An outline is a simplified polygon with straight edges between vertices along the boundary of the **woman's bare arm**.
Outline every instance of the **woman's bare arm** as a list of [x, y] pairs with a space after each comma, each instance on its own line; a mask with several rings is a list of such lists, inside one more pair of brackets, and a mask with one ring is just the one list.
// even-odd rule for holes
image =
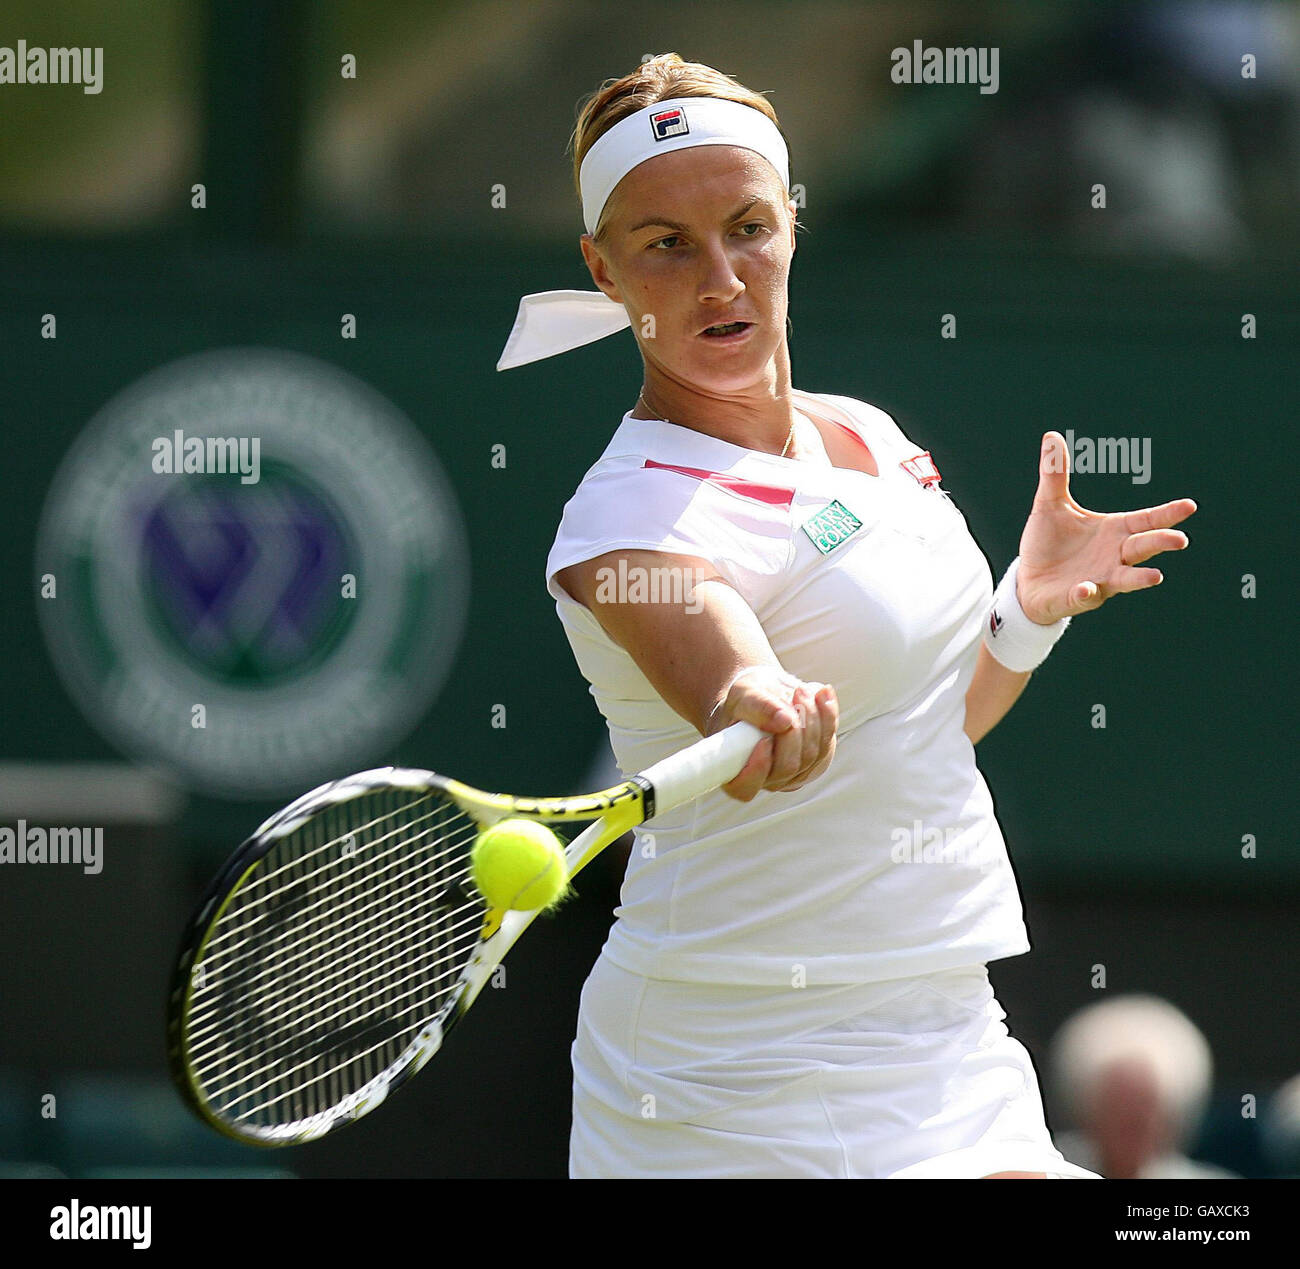
[[1022, 693], [1032, 673], [1012, 671], [999, 663], [981, 642], [975, 672], [966, 695], [966, 711], [964, 729], [973, 744], [977, 744], [1009, 711]]
[[[747, 721], [773, 735], [758, 744], [746, 767], [723, 791], [747, 802], [761, 789], [792, 791], [823, 772], [833, 757], [839, 707], [832, 687], [821, 683], [803, 683], [782, 669], [755, 614], [746, 602], [704, 559], [647, 550], [620, 550], [559, 570], [557, 581], [573, 599], [591, 611], [610, 638], [626, 650], [661, 697], [703, 735], [710, 735], [736, 721]], [[635, 602], [611, 583], [621, 575], [635, 578], [637, 569], [660, 580], [659, 595], [682, 595], [682, 601]], [[676, 572], [680, 587], [666, 585]]]

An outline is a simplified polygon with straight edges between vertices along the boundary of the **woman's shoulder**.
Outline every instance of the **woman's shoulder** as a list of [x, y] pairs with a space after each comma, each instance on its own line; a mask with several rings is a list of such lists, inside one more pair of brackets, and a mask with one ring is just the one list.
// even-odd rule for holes
[[767, 474], [716, 470], [700, 461], [667, 461], [647, 456], [621, 456], [615, 459], [603, 459], [589, 468], [564, 505], [560, 531], [601, 525], [627, 532], [635, 526], [650, 534], [682, 533], [689, 528], [702, 536], [725, 537], [733, 533], [764, 533], [783, 538], [795, 490], [784, 483], [764, 483]]
[[652, 509], [656, 519], [740, 514], [752, 504], [774, 514], [787, 511], [794, 491], [765, 469], [752, 466], [748, 460], [754, 456], [711, 436], [655, 420], [638, 420], [628, 415], [598, 459], [588, 467], [565, 506], [566, 514], [592, 514], [642, 518]]
[[801, 390], [807, 397], [833, 407], [845, 413], [866, 435], [866, 440], [886, 438], [906, 444], [908, 441], [893, 416], [879, 406], [857, 398], [839, 394]]

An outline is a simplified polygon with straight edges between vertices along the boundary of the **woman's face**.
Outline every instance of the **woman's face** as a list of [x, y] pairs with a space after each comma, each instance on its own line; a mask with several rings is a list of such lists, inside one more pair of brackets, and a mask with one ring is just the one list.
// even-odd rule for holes
[[[620, 181], [604, 210], [599, 244], [585, 234], [580, 243], [594, 281], [605, 294], [625, 305], [648, 368], [654, 366], [668, 378], [710, 395], [734, 393], [771, 378], [769, 371], [778, 353], [785, 354], [788, 274], [794, 250], [795, 203], [786, 201], [780, 178], [768, 162], [753, 151], [733, 146], [700, 146], [666, 153], [638, 165]], [[741, 337], [722, 338], [702, 333], [711, 325], [734, 320], [749, 323]]]

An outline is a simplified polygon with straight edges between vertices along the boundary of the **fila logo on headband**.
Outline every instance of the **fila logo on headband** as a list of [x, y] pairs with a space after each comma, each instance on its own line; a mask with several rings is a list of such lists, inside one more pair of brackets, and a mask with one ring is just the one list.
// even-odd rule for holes
[[689, 128], [683, 108], [677, 107], [650, 114], [650, 122], [654, 139], [659, 142], [677, 136], [689, 134]]

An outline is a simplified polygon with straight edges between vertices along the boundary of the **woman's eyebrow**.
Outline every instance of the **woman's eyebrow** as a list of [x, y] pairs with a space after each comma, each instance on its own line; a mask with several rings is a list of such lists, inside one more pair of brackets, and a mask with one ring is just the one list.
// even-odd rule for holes
[[[628, 233], [634, 233], [647, 227], [660, 226], [680, 231], [685, 231], [687, 226], [669, 219], [660, 217], [652, 217], [641, 221], [629, 229]], [[744, 215], [756, 205], [761, 199], [755, 198], [732, 213], [726, 220], [732, 221]]]

